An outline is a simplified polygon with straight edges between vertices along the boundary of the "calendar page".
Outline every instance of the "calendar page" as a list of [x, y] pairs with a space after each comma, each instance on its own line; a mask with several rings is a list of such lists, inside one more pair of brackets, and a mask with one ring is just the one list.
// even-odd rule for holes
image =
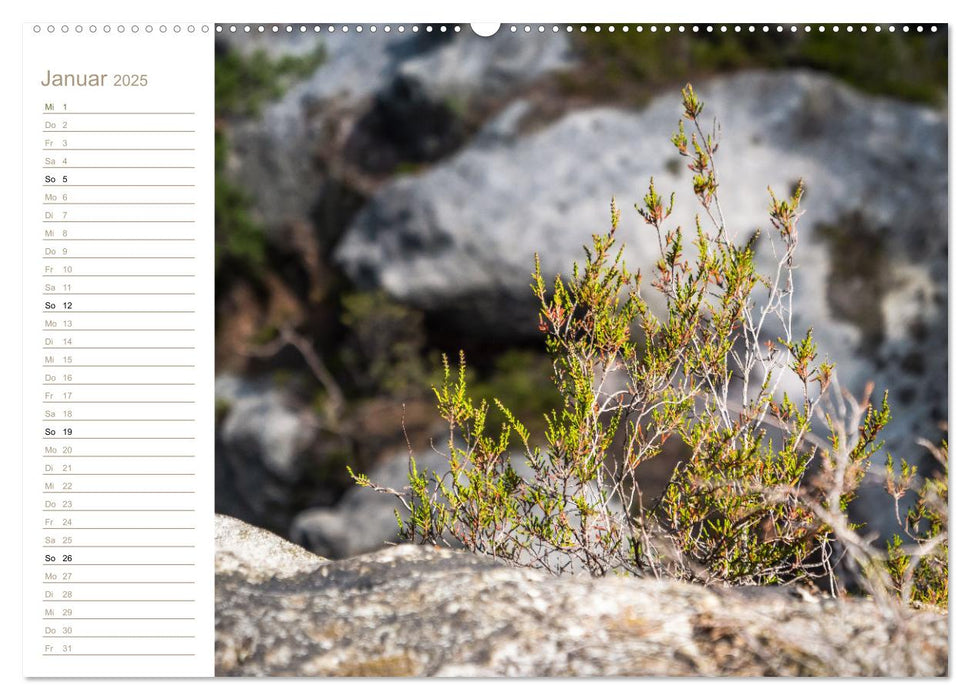
[[949, 25], [945, 22], [879, 23], [527, 22], [334, 22], [322, 6], [318, 22], [32, 20], [22, 26], [22, 657], [25, 677], [872, 677], [950, 676], [949, 359]]

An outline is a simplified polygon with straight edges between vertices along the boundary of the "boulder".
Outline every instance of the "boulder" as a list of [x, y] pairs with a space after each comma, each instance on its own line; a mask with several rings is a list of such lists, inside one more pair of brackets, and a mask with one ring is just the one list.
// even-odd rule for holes
[[461, 551], [404, 545], [344, 561], [328, 561], [238, 520], [216, 515], [215, 628], [215, 673], [220, 676], [503, 676], [932, 676], [948, 674], [948, 616], [933, 611], [890, 613], [863, 599], [814, 599], [787, 589], [717, 589], [659, 580], [612, 578], [553, 577]]
[[330, 451], [340, 454], [340, 445], [331, 444], [322, 433], [319, 418], [307, 401], [299, 399], [271, 381], [253, 381], [225, 374], [216, 378], [215, 389], [218, 417], [216, 433], [215, 490], [215, 507], [217, 512], [244, 518], [276, 532], [286, 533], [293, 516], [311, 504], [333, 502], [336, 497], [327, 474], [318, 474]]
[[[821, 352], [836, 361], [841, 384], [859, 396], [867, 382], [889, 389], [897, 418], [885, 435], [896, 452], [916, 462], [926, 454], [914, 444], [917, 437], [936, 439], [947, 415], [948, 127], [946, 114], [932, 109], [861, 94], [830, 77], [803, 71], [751, 71], [711, 80], [697, 87], [706, 104], [704, 119], [716, 116], [723, 129], [717, 158], [723, 208], [730, 231], [740, 238], [765, 230], [757, 250], [762, 270], [772, 264], [767, 186], [786, 196], [801, 177], [808, 186], [797, 254], [795, 328], [813, 327]], [[643, 111], [600, 108], [572, 112], [542, 130], [510, 136], [525, 109], [516, 101], [460, 153], [419, 174], [397, 178], [380, 190], [356, 216], [334, 255], [358, 287], [384, 289], [397, 299], [426, 311], [438, 326], [485, 339], [536, 339], [537, 305], [530, 288], [534, 252], [539, 254], [546, 274], [569, 273], [592, 233], [609, 228], [608, 202], [615, 196], [622, 215], [619, 234], [632, 264], [649, 272], [657, 258], [657, 239], [634, 211], [653, 175], [658, 191], [678, 193], [672, 224], [692, 231], [696, 206], [687, 169], [669, 141], [681, 112], [677, 91], [660, 95]]]
[[[290, 540], [316, 553], [333, 558], [344, 558], [382, 548], [387, 544], [398, 540], [399, 530], [394, 510], [402, 507], [395, 496], [355, 486], [348, 490], [334, 507], [309, 509], [297, 515], [290, 527]], [[368, 474], [372, 481], [380, 486], [402, 491], [407, 487], [411, 458], [406, 451], [381, 461]], [[418, 456], [417, 461], [423, 466], [438, 466], [441, 473], [447, 472], [447, 460], [429, 451]]]
[[222, 37], [234, 48], [245, 53], [262, 50], [271, 55], [304, 55], [324, 47], [324, 62], [309, 78], [291, 87], [279, 100], [265, 106], [257, 119], [239, 120], [230, 126], [232, 150], [228, 164], [228, 174], [254, 196], [253, 210], [271, 239], [287, 248], [289, 227], [300, 221], [313, 222], [326, 247], [344, 230], [345, 214], [360, 205], [360, 193], [373, 186], [367, 175], [386, 176], [402, 163], [407, 166], [431, 161], [457, 149], [468, 135], [466, 125], [476, 120], [480, 106], [503, 101], [527, 84], [572, 64], [572, 50], [567, 34], [528, 35], [503, 31], [490, 39], [477, 36], [466, 27], [460, 32], [413, 32], [408, 24], [403, 33], [368, 32], [363, 36], [350, 32], [281, 35], [237, 34]]
[[316, 571], [324, 560], [317, 556], [263, 529], [250, 525], [230, 516], [216, 515], [214, 532], [215, 542], [215, 569], [222, 576], [238, 576], [252, 583], [266, 582], [275, 579], [283, 579]]

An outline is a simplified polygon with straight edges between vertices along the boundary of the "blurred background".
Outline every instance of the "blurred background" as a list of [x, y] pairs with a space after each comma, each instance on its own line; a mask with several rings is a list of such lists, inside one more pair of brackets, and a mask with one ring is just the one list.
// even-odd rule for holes
[[[371, 33], [222, 33], [216, 44], [216, 510], [274, 531], [328, 557], [344, 557], [376, 549], [395, 538], [394, 499], [351, 486], [346, 464], [393, 488], [405, 483], [409, 442], [421, 466], [442, 470], [446, 462], [430, 446], [445, 430], [429, 387], [440, 380], [442, 353], [465, 351], [476, 396], [497, 396], [541, 436], [544, 413], [557, 405], [529, 283], [536, 252], [546, 273], [569, 272], [591, 234], [609, 228], [609, 201], [616, 196], [629, 260], [647, 272], [656, 258], [656, 242], [634, 210], [653, 175], [659, 190], [677, 192], [676, 222], [691, 227], [695, 211], [689, 175], [669, 140], [680, 116], [678, 89], [690, 80], [722, 127], [718, 163], [726, 220], [736, 236], [769, 228], [767, 185], [783, 195], [802, 177], [807, 186], [797, 264], [795, 325], [814, 328], [821, 351], [836, 362], [841, 383], [858, 396], [872, 380], [878, 393], [888, 388], [895, 419], [886, 434], [888, 449], [932, 470], [934, 463], [915, 440], [946, 437], [948, 221], [947, 27], [916, 33], [862, 32], [664, 33], [505, 26], [493, 37], [409, 26]], [[872, 485], [857, 505], [857, 516], [878, 528], [891, 527], [890, 502]], [[645, 487], [660, 492], [676, 454], [644, 471]], [[760, 243], [759, 260], [771, 263], [772, 250]]]

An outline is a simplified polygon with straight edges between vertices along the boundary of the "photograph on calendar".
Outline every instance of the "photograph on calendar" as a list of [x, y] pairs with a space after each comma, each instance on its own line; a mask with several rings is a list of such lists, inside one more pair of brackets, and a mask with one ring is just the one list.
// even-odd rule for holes
[[221, 24], [215, 36], [215, 509], [215, 674], [223, 676], [935, 676], [948, 674], [948, 25], [265, 25]]

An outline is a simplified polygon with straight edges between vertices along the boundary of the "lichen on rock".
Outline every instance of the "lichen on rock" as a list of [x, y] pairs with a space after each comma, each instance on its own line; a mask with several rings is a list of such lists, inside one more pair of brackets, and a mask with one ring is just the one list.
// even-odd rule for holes
[[935, 611], [916, 611], [888, 616], [867, 599], [808, 599], [784, 588], [708, 588], [668, 581], [621, 578], [552, 577], [533, 570], [513, 568], [488, 558], [454, 550], [404, 545], [342, 561], [329, 561], [231, 517], [216, 516], [216, 674], [238, 676], [870, 676], [931, 676], [948, 674], [948, 617]]

